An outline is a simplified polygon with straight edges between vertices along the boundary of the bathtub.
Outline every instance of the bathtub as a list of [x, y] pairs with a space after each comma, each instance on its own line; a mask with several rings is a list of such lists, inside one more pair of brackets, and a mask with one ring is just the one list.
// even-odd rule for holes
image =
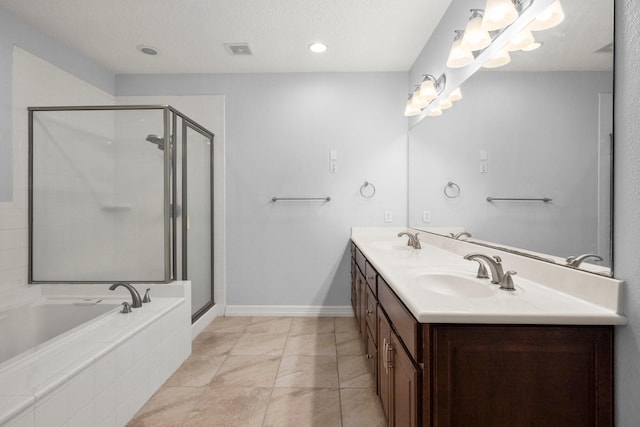
[[126, 314], [120, 313], [122, 301], [132, 301], [128, 291], [122, 288], [110, 293], [104, 285], [41, 285], [40, 295], [25, 304], [0, 312], [0, 352], [4, 361], [0, 361], [0, 427], [43, 426], [124, 426], [151, 396], [191, 353], [190, 282], [175, 282], [170, 284], [136, 286], [139, 292], [151, 287], [152, 301]]
[[61, 339], [77, 330], [85, 323], [117, 310], [118, 304], [109, 303], [100, 298], [54, 299], [40, 298], [38, 301], [0, 313], [0, 370], [6, 362], [19, 355], [23, 357], [27, 353], [36, 351], [53, 339]]

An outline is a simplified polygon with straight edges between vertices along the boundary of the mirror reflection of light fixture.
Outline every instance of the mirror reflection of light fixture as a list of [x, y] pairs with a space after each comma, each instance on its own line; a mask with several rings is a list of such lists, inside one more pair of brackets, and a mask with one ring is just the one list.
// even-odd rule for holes
[[462, 95], [460, 87], [458, 87], [449, 95], [447, 99], [451, 101], [457, 101], [461, 99], [462, 99]]
[[404, 116], [408, 117], [417, 115], [421, 113], [421, 109], [413, 106], [412, 101], [412, 94], [409, 94], [404, 113]]
[[488, 32], [482, 28], [482, 23], [483, 11], [479, 9], [471, 9], [472, 14], [467, 24], [460, 44], [461, 48], [471, 51], [476, 51], [481, 50], [490, 45], [492, 40]]
[[506, 50], [511, 51], [521, 50], [526, 48], [535, 42], [535, 40], [530, 30], [526, 29], [519, 33], [513, 38], [510, 41], [505, 48]]
[[565, 17], [564, 12], [561, 5], [560, 0], [554, 0], [552, 4], [548, 7], [529, 24], [528, 29], [534, 31], [539, 31], [549, 29], [559, 24], [563, 21]]
[[438, 109], [442, 110], [449, 109], [453, 107], [453, 105], [452, 101], [447, 98], [447, 99], [442, 100], [438, 105]]
[[430, 109], [429, 108], [426, 112], [426, 115], [429, 116], [434, 117], [442, 115], [442, 111], [440, 108], [434, 107]]
[[519, 16], [518, 11], [512, 0], [487, 0], [484, 10], [484, 15], [482, 21], [482, 28], [486, 31], [492, 31], [499, 30], [513, 23]]
[[418, 92], [418, 96], [423, 99], [427, 100], [427, 105], [434, 99], [438, 96], [438, 90], [436, 86], [438, 85], [437, 79], [433, 75], [427, 74], [423, 75], [423, 80], [419, 87]]
[[508, 64], [511, 60], [508, 52], [506, 49], [502, 49], [495, 55], [484, 63], [483, 67], [488, 68], [496, 68]]
[[520, 50], [527, 52], [531, 51], [536, 50], [543, 46], [543, 42], [539, 42], [535, 41], [528, 46]]
[[446, 65], [450, 68], [459, 68], [464, 67], [470, 64], [475, 60], [474, 56], [472, 52], [466, 49], [462, 48], [461, 43], [464, 32], [456, 29], [456, 35], [453, 42], [447, 61]]

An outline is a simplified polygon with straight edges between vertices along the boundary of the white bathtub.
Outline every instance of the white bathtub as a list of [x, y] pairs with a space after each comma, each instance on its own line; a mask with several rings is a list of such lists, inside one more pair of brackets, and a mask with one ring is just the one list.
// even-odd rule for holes
[[[42, 296], [28, 304], [0, 313], [0, 335], [1, 352], [7, 355], [8, 360], [0, 363], [0, 426], [14, 427], [23, 426], [123, 426], [189, 355], [191, 350], [190, 297], [190, 282], [178, 282], [168, 285], [152, 285], [136, 286], [140, 292], [151, 287], [152, 302], [127, 314], [120, 314], [121, 301], [132, 301], [126, 288], [110, 292], [102, 285], [42, 285]], [[12, 340], [12, 345], [5, 346], [5, 339]]]

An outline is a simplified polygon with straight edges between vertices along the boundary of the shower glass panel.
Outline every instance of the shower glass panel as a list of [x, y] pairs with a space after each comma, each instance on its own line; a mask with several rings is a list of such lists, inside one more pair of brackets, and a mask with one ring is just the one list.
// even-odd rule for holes
[[117, 281], [165, 281], [167, 274], [165, 263], [166, 244], [164, 229], [164, 154], [157, 141], [149, 140], [146, 135], [164, 135], [164, 116], [162, 110], [97, 110], [75, 111], [54, 110], [33, 112], [32, 122], [31, 169], [31, 281], [59, 281], [82, 282]]
[[212, 257], [212, 241], [211, 224], [212, 212], [211, 205], [212, 195], [211, 138], [185, 123], [184, 130], [184, 154], [188, 167], [183, 170], [183, 175], [187, 189], [185, 226], [187, 239], [186, 244], [186, 257], [184, 265], [186, 275], [192, 282], [192, 315], [208, 308], [213, 300], [212, 287], [206, 285], [212, 283], [212, 265], [209, 261]]
[[193, 320], [213, 305], [212, 260], [212, 194], [213, 134], [170, 106], [85, 106], [81, 107], [29, 107], [29, 283], [92, 283], [133, 282], [166, 283], [176, 280], [192, 280]]

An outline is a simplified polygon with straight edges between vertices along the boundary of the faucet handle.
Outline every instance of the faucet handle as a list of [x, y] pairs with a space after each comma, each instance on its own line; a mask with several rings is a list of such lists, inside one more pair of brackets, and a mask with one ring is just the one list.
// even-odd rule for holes
[[151, 302], [150, 293], [150, 288], [147, 288], [142, 301], [143, 303], [147, 303]]
[[517, 272], [510, 270], [505, 273], [501, 281], [500, 282], [500, 289], [502, 290], [511, 291], [515, 291], [516, 289], [513, 282], [512, 276], [517, 274]]
[[123, 305], [123, 309], [119, 312], [124, 313], [130, 313], [132, 312], [130, 304], [127, 302], [123, 302], [122, 305]]
[[478, 263], [478, 268], [476, 276], [476, 278], [484, 279], [488, 279], [489, 277], [487, 270], [483, 262], [479, 259], [472, 258], [474, 259], [470, 259]]

